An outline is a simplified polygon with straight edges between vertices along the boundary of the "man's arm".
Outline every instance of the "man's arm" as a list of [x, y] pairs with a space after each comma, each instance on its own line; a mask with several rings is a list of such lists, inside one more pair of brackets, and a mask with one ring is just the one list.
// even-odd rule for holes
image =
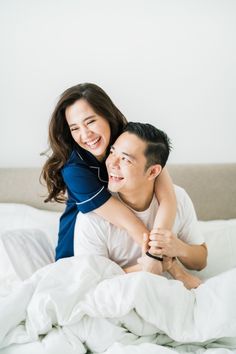
[[165, 255], [169, 257], [177, 257], [184, 266], [188, 269], [195, 270], [200, 270], [206, 267], [207, 253], [207, 248], [205, 243], [198, 245], [188, 244], [178, 238], [175, 234], [168, 230], [158, 229], [154, 233], [150, 235], [150, 240], [149, 244], [150, 248], [150, 252], [151, 252], [157, 255], [161, 254]]
[[167, 270], [170, 275], [175, 279], [181, 281], [187, 289], [191, 289], [196, 288], [203, 282], [200, 279], [192, 274], [191, 274], [185, 270], [181, 264], [175, 259], [174, 259], [172, 263], [168, 268]]
[[142, 271], [142, 268], [140, 264], [135, 264], [135, 265], [128, 267], [123, 268], [124, 272], [126, 273], [137, 272]]
[[205, 268], [207, 264], [207, 253], [208, 255], [206, 244], [204, 243], [200, 245], [190, 245], [178, 239], [179, 243], [180, 243], [179, 247], [179, 251], [177, 256], [180, 261], [187, 269], [196, 270], [200, 271], [201, 270]]
[[138, 264], [136, 268], [134, 265], [133, 269], [127, 271], [145, 271], [153, 273], [160, 276], [161, 272], [159, 267], [159, 263], [161, 263], [163, 273], [167, 271], [175, 280], [183, 281], [184, 286], [188, 289], [196, 288], [203, 282], [199, 278], [187, 272], [179, 262], [175, 258], [163, 257], [163, 261], [161, 262], [158, 261], [146, 256], [145, 254], [148, 247], [148, 243], [144, 237], [142, 251], [143, 256], [138, 260]]

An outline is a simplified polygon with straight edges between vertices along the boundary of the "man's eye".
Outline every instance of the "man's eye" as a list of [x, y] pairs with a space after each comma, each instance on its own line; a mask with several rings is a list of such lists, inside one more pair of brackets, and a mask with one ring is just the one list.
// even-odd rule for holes
[[124, 157], [122, 157], [122, 160], [127, 163], [130, 164], [131, 162], [128, 158]]

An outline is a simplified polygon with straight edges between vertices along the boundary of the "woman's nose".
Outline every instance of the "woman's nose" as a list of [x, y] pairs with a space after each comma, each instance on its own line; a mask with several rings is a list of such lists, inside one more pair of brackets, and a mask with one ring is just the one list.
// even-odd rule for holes
[[90, 131], [88, 127], [84, 126], [83, 125], [80, 129], [81, 138], [83, 139], [88, 137], [87, 136], [90, 134]]

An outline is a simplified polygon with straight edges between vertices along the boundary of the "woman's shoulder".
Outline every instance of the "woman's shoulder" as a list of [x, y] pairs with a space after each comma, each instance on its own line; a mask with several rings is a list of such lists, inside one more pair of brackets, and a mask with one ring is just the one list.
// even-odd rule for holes
[[100, 167], [101, 164], [100, 163], [91, 153], [79, 147], [73, 149], [65, 165], [65, 167], [68, 166], [75, 164], [85, 165], [92, 166], [96, 166]]
[[78, 151], [74, 149], [71, 153], [67, 161], [63, 167], [62, 167], [61, 171], [63, 175], [65, 174], [69, 174], [74, 170], [80, 169], [83, 168], [87, 168], [89, 167], [87, 162], [81, 155]]
[[82, 155], [78, 150], [74, 149], [73, 149], [65, 165], [63, 166], [66, 167], [67, 167], [74, 164], [85, 164], [86, 162], [86, 161], [82, 156]]
[[76, 177], [91, 178], [97, 176], [99, 180], [107, 183], [107, 174], [105, 166], [105, 163], [101, 164], [94, 156], [90, 156], [91, 154], [85, 151], [81, 151], [76, 149], [74, 149], [71, 154], [68, 160], [62, 169], [61, 172], [63, 176], [66, 180]]

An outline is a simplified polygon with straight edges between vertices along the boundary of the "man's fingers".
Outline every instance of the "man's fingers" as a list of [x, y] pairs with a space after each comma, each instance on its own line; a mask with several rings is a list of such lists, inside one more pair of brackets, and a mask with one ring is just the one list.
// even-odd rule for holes
[[142, 252], [142, 253], [144, 256], [149, 248], [148, 244], [149, 240], [148, 234], [144, 233], [143, 236]]

